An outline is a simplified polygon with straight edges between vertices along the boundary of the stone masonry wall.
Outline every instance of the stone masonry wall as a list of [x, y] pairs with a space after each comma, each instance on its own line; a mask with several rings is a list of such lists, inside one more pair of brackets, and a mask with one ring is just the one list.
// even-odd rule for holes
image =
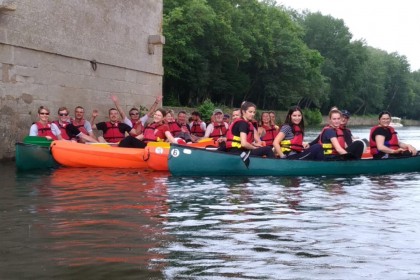
[[[148, 107], [154, 102], [155, 96], [161, 94], [163, 70], [162, 63], [162, 49], [164, 42], [161, 29], [162, 19], [163, 0], [115, 0], [111, 1], [93, 0], [26, 0], [14, 1], [0, 0], [0, 159], [14, 157], [14, 143], [21, 140], [28, 133], [30, 125], [37, 119], [37, 108], [42, 105], [49, 107], [51, 111], [50, 119], [55, 120], [59, 106], [66, 106], [72, 113], [75, 106], [82, 105], [89, 120], [92, 109], [99, 109], [101, 116], [98, 121], [106, 119], [108, 109], [113, 106], [110, 95], [116, 93], [125, 109], [142, 105]], [[1, 8], [5, 2], [16, 7], [15, 11]], [[92, 61], [96, 61], [96, 70], [93, 66]]]

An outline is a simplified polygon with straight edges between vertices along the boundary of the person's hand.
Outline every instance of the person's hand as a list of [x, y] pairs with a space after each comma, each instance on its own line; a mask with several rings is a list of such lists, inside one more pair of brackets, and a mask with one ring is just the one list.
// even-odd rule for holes
[[307, 142], [303, 142], [303, 147], [304, 149], [308, 149], [310, 146]]
[[156, 103], [160, 103], [162, 101], [163, 97], [164, 96], [161, 95], [157, 96], [155, 101]]
[[99, 115], [99, 111], [96, 109], [95, 108], [92, 112], [92, 117], [95, 118]]
[[115, 95], [113, 94], [109, 97], [111, 97], [111, 99], [114, 103], [118, 103], [118, 97]]
[[263, 145], [261, 141], [259, 142], [255, 142], [253, 145], [253, 146], [258, 147], [263, 147]]
[[44, 137], [48, 140], [53, 140], [51, 136], [46, 136]]
[[144, 139], [144, 134], [141, 134], [135, 137], [139, 140], [140, 140], [140, 141]]

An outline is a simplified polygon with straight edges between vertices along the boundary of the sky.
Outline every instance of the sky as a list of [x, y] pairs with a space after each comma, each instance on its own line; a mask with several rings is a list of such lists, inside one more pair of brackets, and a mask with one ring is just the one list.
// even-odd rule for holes
[[416, 6], [416, 0], [342, 0], [277, 0], [278, 4], [301, 11], [306, 9], [312, 12], [320, 12], [324, 15], [330, 15], [335, 18], [342, 19], [352, 35], [354, 40], [364, 39], [367, 45], [379, 49], [383, 50], [389, 53], [396, 52], [400, 55], [406, 56], [412, 71], [420, 70], [420, 16], [419, 11]]

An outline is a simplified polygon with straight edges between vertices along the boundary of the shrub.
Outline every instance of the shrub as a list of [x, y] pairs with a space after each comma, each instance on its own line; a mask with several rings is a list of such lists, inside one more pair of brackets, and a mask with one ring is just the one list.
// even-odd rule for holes
[[303, 109], [303, 112], [305, 120], [305, 124], [310, 125], [317, 125], [321, 124], [322, 120], [322, 115], [319, 109]]
[[210, 121], [212, 115], [215, 108], [215, 106], [212, 102], [211, 100], [207, 99], [196, 109], [200, 112], [203, 121], [208, 122]]

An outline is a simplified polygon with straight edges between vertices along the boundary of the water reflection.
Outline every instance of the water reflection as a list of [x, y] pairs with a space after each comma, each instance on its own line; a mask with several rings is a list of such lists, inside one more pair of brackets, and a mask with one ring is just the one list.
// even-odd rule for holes
[[[21, 273], [22, 277], [30, 271], [35, 279], [56, 278], [74, 278], [85, 277], [89, 279], [103, 279], [112, 274], [112, 269], [116, 269], [124, 279], [131, 276], [140, 277], [153, 277], [162, 278], [161, 272], [164, 265], [165, 255], [155, 250], [169, 239], [162, 225], [168, 212], [166, 179], [159, 174], [129, 170], [84, 169], [60, 168], [38, 178], [36, 174], [20, 174], [17, 179], [20, 183], [16, 190], [17, 195], [24, 198], [25, 203], [19, 203], [21, 208], [20, 233], [14, 236], [4, 235], [6, 243], [17, 243], [19, 238], [23, 238], [22, 248], [27, 256], [28, 271], [24, 272], [14, 271], [12, 279]], [[32, 258], [41, 258], [43, 266], [36, 268], [30, 265]], [[14, 250], [9, 257], [8, 262], [16, 261], [21, 254]]]

